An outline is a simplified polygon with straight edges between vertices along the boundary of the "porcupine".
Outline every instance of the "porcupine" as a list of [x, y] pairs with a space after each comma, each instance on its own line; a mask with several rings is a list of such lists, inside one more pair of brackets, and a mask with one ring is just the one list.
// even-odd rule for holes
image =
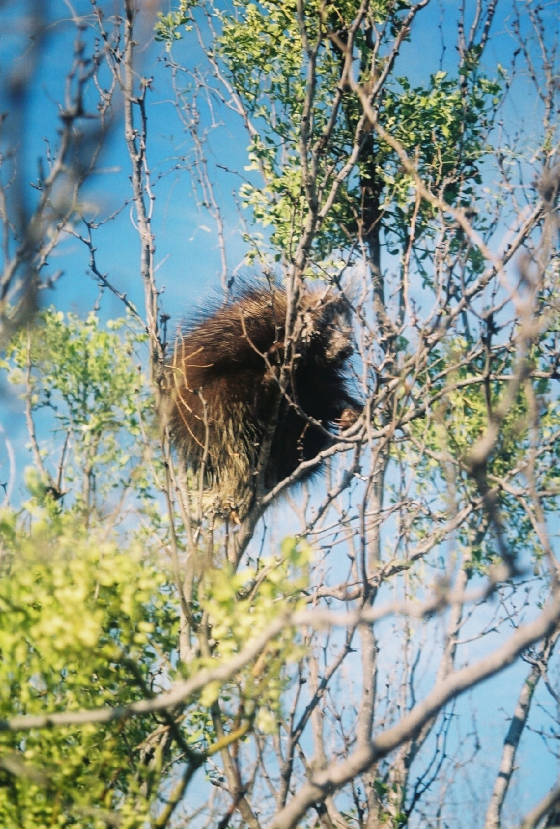
[[[236, 298], [213, 310], [199, 315], [176, 340], [170, 367], [170, 398], [169, 421], [171, 436], [178, 451], [194, 474], [203, 472], [203, 484], [215, 512], [242, 520], [254, 503], [259, 463], [262, 470], [262, 491], [267, 492], [294, 472], [302, 461], [311, 461], [336, 438], [326, 430], [334, 425], [345, 428], [355, 420], [360, 407], [348, 392], [344, 370], [346, 361], [352, 351], [349, 311], [344, 299], [329, 292], [302, 292], [299, 303], [301, 323], [284, 389], [279, 384], [284, 354], [287, 295], [281, 288], [244, 288]], [[306, 467], [297, 478], [298, 482], [308, 478], [320, 469], [319, 461]], [[266, 459], [260, 456], [263, 444], [269, 448]]]

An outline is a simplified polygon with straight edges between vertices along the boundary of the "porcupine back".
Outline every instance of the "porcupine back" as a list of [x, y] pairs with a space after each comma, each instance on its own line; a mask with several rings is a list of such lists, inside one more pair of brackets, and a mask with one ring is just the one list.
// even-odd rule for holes
[[[203, 488], [211, 494], [215, 511], [244, 516], [253, 504], [260, 450], [266, 436], [271, 435], [269, 452], [264, 464], [263, 488], [268, 491], [292, 473], [302, 461], [311, 460], [333, 439], [308, 418], [318, 421], [326, 428], [349, 410], [357, 411], [358, 405], [347, 392], [343, 370], [345, 361], [351, 352], [348, 315], [340, 298], [306, 292], [299, 300], [304, 314], [301, 334], [285, 391], [281, 393], [277, 378], [283, 357], [287, 300], [283, 290], [251, 288], [221, 307], [201, 315], [189, 325], [176, 342], [171, 367], [170, 429], [176, 447], [194, 473], [203, 472]], [[319, 463], [306, 469], [298, 479], [303, 481], [319, 469]]]

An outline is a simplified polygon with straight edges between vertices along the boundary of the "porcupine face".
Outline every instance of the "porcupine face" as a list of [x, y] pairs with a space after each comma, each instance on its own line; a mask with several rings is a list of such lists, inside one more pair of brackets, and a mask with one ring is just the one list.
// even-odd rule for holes
[[[351, 352], [351, 333], [349, 317], [340, 300], [308, 294], [302, 297], [303, 316], [300, 337], [284, 394], [280, 390], [277, 379], [283, 358], [286, 297], [284, 291], [252, 289], [246, 292], [237, 300], [199, 318], [176, 343], [170, 371], [171, 378], [170, 427], [175, 445], [195, 475], [203, 474], [203, 484], [218, 512], [234, 512], [242, 518], [254, 500], [257, 464], [264, 461], [263, 484], [266, 492], [293, 473], [302, 461], [310, 461], [332, 441], [325, 428], [338, 419], [343, 411], [359, 406], [347, 392], [343, 372], [344, 363]], [[319, 463], [305, 470], [297, 480], [308, 478], [319, 469]], [[262, 444], [271, 446], [267, 458], [261, 458]]]

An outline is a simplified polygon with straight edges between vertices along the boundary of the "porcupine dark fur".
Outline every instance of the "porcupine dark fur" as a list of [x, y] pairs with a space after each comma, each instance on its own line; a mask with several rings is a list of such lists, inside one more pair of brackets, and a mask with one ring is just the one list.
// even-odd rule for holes
[[[299, 305], [303, 313], [291, 369], [283, 393], [278, 381], [283, 360], [287, 303], [286, 293], [279, 288], [263, 289], [254, 287], [245, 289], [237, 298], [196, 318], [176, 341], [170, 367], [170, 400], [169, 423], [173, 442], [195, 475], [203, 469], [203, 485], [216, 512], [243, 518], [253, 504], [256, 490], [256, 473], [263, 444], [268, 439], [270, 448], [263, 465], [263, 491], [268, 491], [295, 471], [301, 462], [311, 460], [335, 439], [326, 430], [340, 424], [347, 426], [356, 418], [359, 406], [347, 390], [344, 368], [352, 349], [349, 313], [343, 299], [328, 292], [301, 294]], [[299, 481], [309, 478], [321, 467], [319, 462], [302, 471]]]

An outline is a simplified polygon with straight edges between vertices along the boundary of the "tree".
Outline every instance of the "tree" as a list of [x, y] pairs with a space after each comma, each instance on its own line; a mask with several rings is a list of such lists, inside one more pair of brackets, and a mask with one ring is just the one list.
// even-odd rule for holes
[[[181, 2], [155, 19], [153, 5], [94, 3], [69, 8], [75, 42], [56, 139], [49, 138], [34, 191], [25, 190], [29, 150], [17, 141], [33, 121], [35, 80], [48, 57], [54, 12], [28, 5], [35, 61], [25, 75], [9, 75], [1, 212], [4, 230], [1, 320], [10, 338], [1, 366], [20, 391], [33, 461], [26, 474], [27, 501], [14, 496], [19, 463], [6, 435], [6, 458], [12, 458], [0, 524], [3, 688], [0, 815], [9, 825], [310, 827], [554, 825], [560, 794], [554, 775], [560, 606], [556, 533], [559, 488], [558, 187], [556, 36], [552, 8], [543, 3], [494, 0], [441, 7], [427, 0]], [[353, 387], [364, 411], [325, 453], [324, 479], [298, 490], [284, 482], [259, 498], [240, 523], [213, 514], [194, 475], [171, 448], [166, 417], [166, 366], [174, 338], [156, 256], [156, 238], [166, 238], [164, 205], [175, 202], [174, 179], [191, 181], [199, 217], [193, 236], [215, 222], [215, 270], [228, 297], [242, 269], [254, 281], [283, 283], [289, 297], [283, 371], [293, 364], [306, 291], [317, 282], [344, 297], [354, 321]], [[100, 292], [85, 316], [53, 308], [33, 313], [41, 291], [56, 281], [49, 261], [56, 251], [77, 262], [76, 243]], [[126, 151], [128, 192], [118, 205], [101, 203], [93, 175], [103, 175], [103, 153], [121, 162]], [[128, 253], [127, 235], [136, 234], [143, 299], [110, 265], [115, 236]], [[174, 95], [164, 130], [184, 129], [185, 156], [163, 151], [156, 106]], [[160, 64], [152, 66], [148, 45], [155, 30]], [[530, 770], [536, 739], [549, 753]], [[110, 297], [127, 316], [107, 320]]]

